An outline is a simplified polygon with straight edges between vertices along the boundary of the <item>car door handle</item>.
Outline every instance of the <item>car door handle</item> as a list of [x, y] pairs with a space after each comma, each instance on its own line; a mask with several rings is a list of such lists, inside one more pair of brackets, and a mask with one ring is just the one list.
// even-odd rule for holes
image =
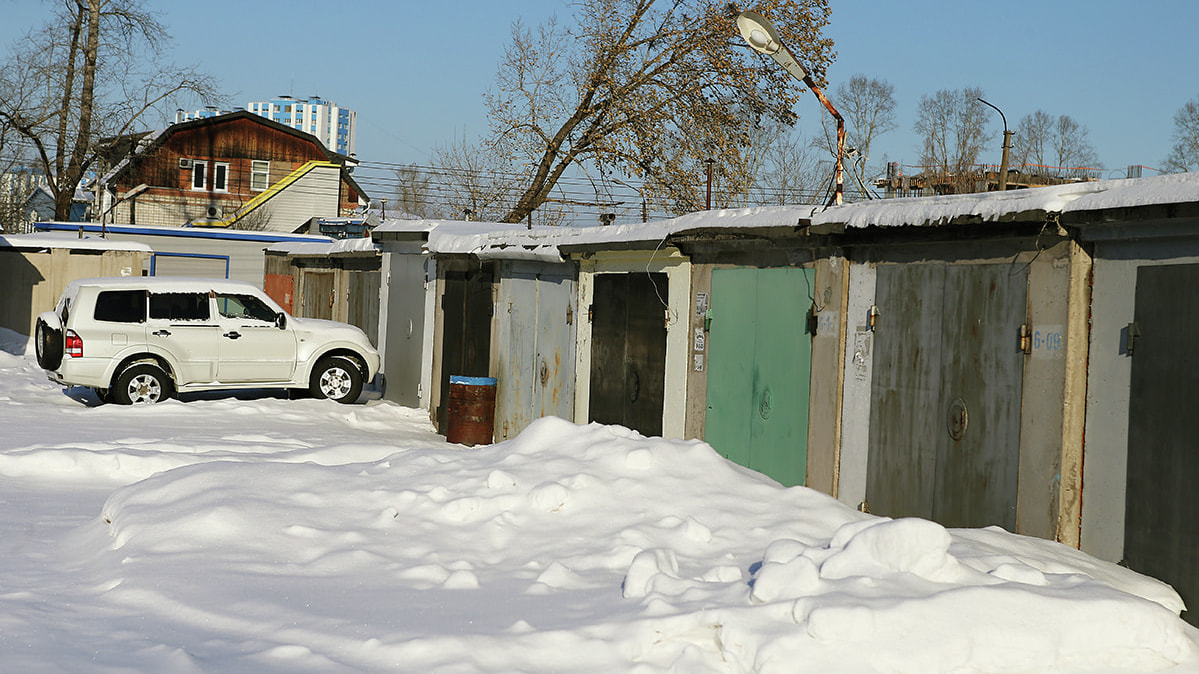
[[163, 337], [172, 335], [170, 331], [163, 329], [152, 332], [153, 336], [158, 336]]
[[231, 332], [224, 333], [223, 336], [230, 339], [237, 339], [241, 337], [240, 333], [236, 331], [229, 331]]

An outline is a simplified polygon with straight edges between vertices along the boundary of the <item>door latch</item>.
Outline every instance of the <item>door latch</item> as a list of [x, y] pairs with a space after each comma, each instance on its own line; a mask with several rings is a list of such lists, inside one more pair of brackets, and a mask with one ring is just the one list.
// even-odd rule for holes
[[1137, 322], [1130, 322], [1125, 329], [1125, 351], [1128, 356], [1133, 356], [1135, 346], [1137, 339], [1142, 335]]

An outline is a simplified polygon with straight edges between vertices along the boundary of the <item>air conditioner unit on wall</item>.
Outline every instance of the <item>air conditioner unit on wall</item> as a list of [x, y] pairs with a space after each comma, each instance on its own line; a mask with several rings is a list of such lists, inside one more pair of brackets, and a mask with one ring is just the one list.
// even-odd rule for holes
[[219, 206], [207, 206], [207, 218], [221, 218], [223, 215], [223, 209]]
[[178, 161], [179, 169], [192, 169], [193, 160], [188, 158], [180, 158]]

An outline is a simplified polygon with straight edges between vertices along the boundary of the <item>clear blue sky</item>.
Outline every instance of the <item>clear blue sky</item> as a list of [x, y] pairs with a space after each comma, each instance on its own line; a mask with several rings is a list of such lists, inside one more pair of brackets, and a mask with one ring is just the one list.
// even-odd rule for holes
[[[920, 151], [912, 127], [919, 98], [941, 90], [977, 86], [1006, 114], [1010, 125], [1037, 109], [1071, 116], [1087, 127], [1102, 164], [1114, 178], [1130, 163], [1158, 167], [1170, 149], [1174, 113], [1188, 100], [1199, 96], [1199, 79], [1193, 73], [1199, 59], [1194, 33], [1199, 21], [1199, 3], [1194, 0], [1146, 0], [1138, 2], [1099, 0], [1008, 0], [1000, 3], [965, 0], [831, 0], [833, 15], [827, 34], [836, 41], [837, 61], [828, 69], [829, 90], [856, 73], [894, 84], [900, 127], [876, 141], [873, 156], [914, 164]], [[559, 0], [444, 0], [440, 2], [361, 0], [347, 3], [208, 0], [202, 3], [160, 3], [162, 19], [173, 34], [177, 62], [196, 64], [217, 78], [233, 107], [287, 93], [302, 96], [316, 94], [358, 111], [357, 153], [366, 162], [427, 164], [432, 147], [464, 134], [472, 138], [487, 130], [483, 99], [517, 18], [534, 25], [554, 13], [568, 21], [569, 5]], [[37, 0], [0, 0], [0, 42], [7, 45], [44, 17], [49, 5]], [[817, 133], [820, 107], [812, 96], [798, 105], [803, 130]], [[997, 115], [992, 124], [994, 155], [983, 160], [998, 163], [1001, 126]]]

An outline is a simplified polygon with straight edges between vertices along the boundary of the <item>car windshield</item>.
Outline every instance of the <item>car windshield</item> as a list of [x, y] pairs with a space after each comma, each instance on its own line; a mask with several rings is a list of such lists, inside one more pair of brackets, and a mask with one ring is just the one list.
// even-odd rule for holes
[[217, 294], [217, 304], [220, 314], [226, 318], [245, 319], [252, 319], [267, 322], [274, 322], [276, 318], [276, 312], [261, 300], [251, 295], [223, 294]]

